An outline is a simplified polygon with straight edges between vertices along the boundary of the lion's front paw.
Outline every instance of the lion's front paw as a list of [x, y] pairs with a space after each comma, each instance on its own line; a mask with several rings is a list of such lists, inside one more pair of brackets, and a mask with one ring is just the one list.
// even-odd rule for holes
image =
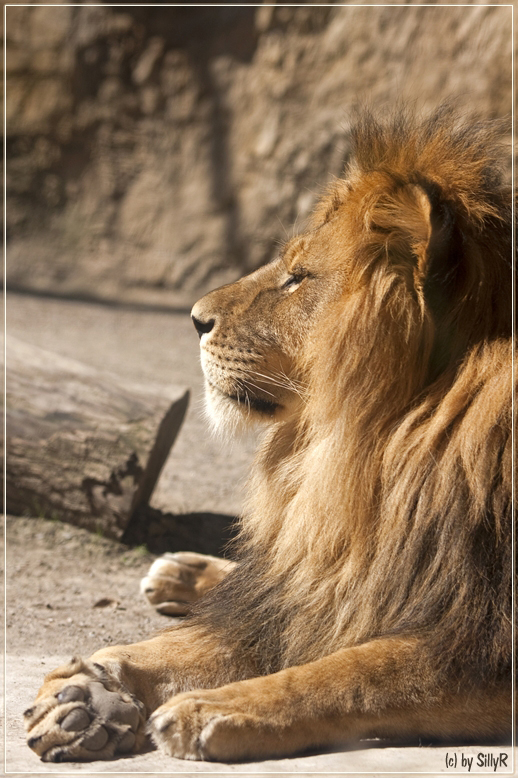
[[261, 755], [261, 743], [257, 741], [259, 721], [253, 716], [237, 709], [231, 702], [225, 702], [218, 690], [185, 693], [178, 695], [155, 711], [148, 722], [148, 730], [155, 744], [168, 754], [174, 757], [193, 760], [205, 760], [227, 762], [237, 761]]
[[24, 713], [29, 746], [46, 762], [105, 759], [113, 756], [137, 750], [145, 739], [145, 715], [144, 706], [99, 665], [74, 658], [70, 664], [58, 669], [47, 676], [33, 706]]
[[190, 552], [165, 553], [153, 563], [146, 577], [142, 579], [140, 584], [141, 592], [155, 608], [158, 612], [166, 615], [181, 616], [188, 613], [193, 603], [197, 601], [203, 594], [223, 579], [228, 572], [235, 566], [234, 562], [207, 555]]

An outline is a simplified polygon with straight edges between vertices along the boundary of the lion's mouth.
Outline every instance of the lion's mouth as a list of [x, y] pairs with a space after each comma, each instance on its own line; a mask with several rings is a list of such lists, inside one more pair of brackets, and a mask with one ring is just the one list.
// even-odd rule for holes
[[233, 394], [229, 394], [228, 397], [241, 406], [252, 409], [260, 413], [269, 415], [273, 415], [280, 406], [278, 403], [255, 397], [248, 394], [244, 395]]
[[248, 391], [243, 390], [236, 392], [227, 392], [223, 390], [211, 381], [207, 379], [209, 386], [221, 396], [235, 403], [245, 410], [253, 410], [261, 414], [271, 416], [275, 414], [277, 410], [281, 407], [279, 403], [255, 396]]

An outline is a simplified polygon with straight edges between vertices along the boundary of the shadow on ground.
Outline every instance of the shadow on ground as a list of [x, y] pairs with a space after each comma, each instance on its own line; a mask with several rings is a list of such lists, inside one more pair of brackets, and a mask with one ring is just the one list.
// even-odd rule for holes
[[164, 512], [147, 506], [139, 510], [130, 526], [126, 529], [121, 541], [130, 546], [146, 546], [149, 551], [156, 554], [186, 550], [228, 558], [228, 548], [231, 541], [236, 535], [238, 518], [229, 515], [209, 512], [195, 512], [178, 515]]

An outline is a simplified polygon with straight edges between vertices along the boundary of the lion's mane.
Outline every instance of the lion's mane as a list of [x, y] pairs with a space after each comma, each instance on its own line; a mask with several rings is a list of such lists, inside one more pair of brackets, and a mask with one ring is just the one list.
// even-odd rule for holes
[[[355, 152], [346, 176], [335, 183], [315, 211], [313, 227], [331, 220], [339, 208], [347, 207], [351, 180], [354, 184], [356, 217], [355, 272], [361, 275], [360, 291], [327, 308], [307, 346], [302, 367], [309, 379], [300, 417], [275, 424], [267, 432], [256, 460], [238, 546], [241, 565], [203, 602], [194, 618], [207, 623], [235, 647], [254, 652], [260, 673], [317, 659], [340, 648], [386, 635], [421, 636], [427, 648], [427, 664], [438, 670], [495, 680], [509, 670], [511, 658], [511, 198], [501, 170], [501, 129], [487, 123], [461, 124], [444, 108], [425, 122], [403, 115], [381, 125], [365, 113], [351, 132]], [[425, 232], [411, 187], [428, 192], [432, 238]], [[426, 274], [419, 276], [415, 268], [420, 244], [429, 239]]]

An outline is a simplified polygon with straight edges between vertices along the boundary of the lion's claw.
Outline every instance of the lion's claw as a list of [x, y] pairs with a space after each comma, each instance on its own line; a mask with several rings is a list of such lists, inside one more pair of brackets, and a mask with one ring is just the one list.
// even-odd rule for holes
[[[128, 753], [143, 741], [145, 716], [143, 705], [125, 690], [113, 677], [109, 677], [102, 667], [74, 659], [70, 665], [51, 674], [37, 699], [36, 704], [27, 710], [24, 715], [28, 736], [28, 745], [46, 762], [102, 759], [110, 757], [117, 753]], [[65, 684], [58, 690], [60, 683]]]

